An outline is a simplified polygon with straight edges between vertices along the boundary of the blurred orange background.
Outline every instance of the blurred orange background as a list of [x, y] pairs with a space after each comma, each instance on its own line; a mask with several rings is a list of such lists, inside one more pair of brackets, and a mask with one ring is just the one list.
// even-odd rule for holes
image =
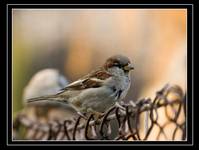
[[186, 9], [13, 9], [13, 93], [14, 113], [22, 108], [22, 99], [23, 89], [34, 74], [41, 69], [48, 68], [55, 68], [61, 71], [65, 76], [71, 82], [77, 79], [103, 64], [106, 59], [111, 56], [117, 54], [122, 54], [128, 56], [133, 62], [135, 69], [132, 73], [132, 84], [125, 101], [134, 100], [145, 97], [153, 97], [156, 91], [163, 87], [167, 83], [179, 84], [186, 92], [186, 74], [187, 66], [186, 62], [187, 54], [187, 25], [186, 23], [187, 13]]

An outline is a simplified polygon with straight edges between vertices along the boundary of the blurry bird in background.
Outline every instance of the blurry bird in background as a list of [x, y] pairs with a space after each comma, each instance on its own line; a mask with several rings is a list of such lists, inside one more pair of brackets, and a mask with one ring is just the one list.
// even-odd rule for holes
[[57, 92], [61, 89], [65, 87], [68, 83], [67, 79], [62, 75], [60, 74], [58, 70], [49, 68], [48, 69], [44, 69], [36, 73], [31, 79], [26, 87], [25, 87], [23, 95], [23, 101], [25, 106], [27, 106], [24, 109], [25, 112], [30, 115], [34, 118], [39, 118], [41, 117], [45, 119], [45, 120], [58, 119], [64, 118], [66, 113], [66, 117], [69, 113], [70, 115], [70, 109], [65, 110], [62, 107], [59, 103], [38, 103], [31, 105], [27, 105], [27, 99], [44, 95], [53, 94]]
[[54, 69], [43, 69], [35, 74], [31, 79], [26, 87], [25, 87], [23, 95], [24, 104], [28, 103], [27, 102], [26, 100], [34, 97], [41, 96], [44, 94], [52, 94], [58, 91], [62, 88], [66, 86], [68, 83], [64, 76], [59, 73], [58, 70]]

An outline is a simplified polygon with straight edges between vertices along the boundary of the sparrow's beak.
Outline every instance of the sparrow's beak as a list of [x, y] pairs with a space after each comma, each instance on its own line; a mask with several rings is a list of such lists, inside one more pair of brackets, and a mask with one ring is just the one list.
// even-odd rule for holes
[[124, 70], [127, 71], [133, 70], [135, 68], [132, 66], [133, 65], [129, 63], [129, 64], [124, 67]]

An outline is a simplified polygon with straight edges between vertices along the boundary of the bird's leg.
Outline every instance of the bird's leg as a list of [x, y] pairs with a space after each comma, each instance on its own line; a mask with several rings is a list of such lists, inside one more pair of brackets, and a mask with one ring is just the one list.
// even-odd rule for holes
[[94, 110], [91, 108], [90, 108], [86, 111], [93, 114], [95, 115], [93, 116], [97, 117], [95, 119], [97, 120], [101, 118], [104, 114], [105, 113], [98, 112]]

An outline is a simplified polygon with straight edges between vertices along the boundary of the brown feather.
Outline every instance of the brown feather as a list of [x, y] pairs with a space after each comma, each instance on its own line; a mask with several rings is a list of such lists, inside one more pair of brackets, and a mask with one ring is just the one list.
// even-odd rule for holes
[[89, 88], [96, 88], [101, 86], [102, 84], [102, 82], [98, 81], [97, 81], [91, 78], [101, 79], [99, 80], [105, 80], [113, 75], [111, 75], [111, 74], [102, 68], [97, 69], [99, 70], [94, 71], [87, 75], [81, 78], [80, 80], [83, 80], [81, 81], [76, 83], [72, 83], [68, 85], [68, 86], [61, 90], [81, 90]]
[[89, 88], [96, 88], [101, 86], [103, 84], [101, 82], [90, 79], [87, 79], [83, 81], [78, 84], [75, 84], [67, 87], [64, 89], [66, 89], [81, 90]]
[[113, 75], [111, 75], [111, 74], [106, 71], [102, 70], [104, 71], [101, 70], [96, 71], [93, 75], [89, 76], [92, 78], [92, 77], [96, 77], [96, 78], [101, 80], [105, 80]]

